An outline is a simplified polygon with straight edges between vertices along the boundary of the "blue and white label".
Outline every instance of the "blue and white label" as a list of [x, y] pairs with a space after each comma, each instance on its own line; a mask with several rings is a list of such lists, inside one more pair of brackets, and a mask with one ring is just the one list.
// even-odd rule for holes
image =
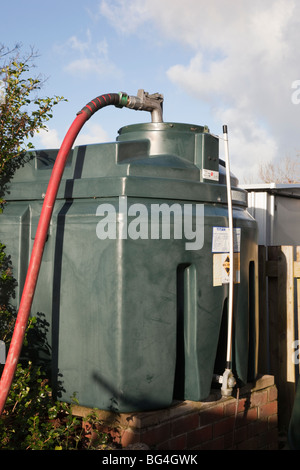
[[[230, 240], [229, 235], [230, 237], [229, 227], [213, 227], [212, 248], [212, 253], [229, 253]], [[234, 248], [234, 252], [240, 252], [241, 234], [241, 228], [233, 228]]]

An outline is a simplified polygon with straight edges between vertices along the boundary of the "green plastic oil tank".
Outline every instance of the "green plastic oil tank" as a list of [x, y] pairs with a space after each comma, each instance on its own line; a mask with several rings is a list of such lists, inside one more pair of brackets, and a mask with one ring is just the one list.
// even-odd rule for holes
[[[228, 252], [227, 239], [228, 215], [224, 165], [219, 157], [219, 141], [205, 127], [178, 123], [149, 123], [128, 126], [121, 129], [115, 142], [74, 147], [70, 154], [60, 187], [49, 230], [31, 314], [43, 314], [48, 324], [47, 342], [50, 348], [53, 385], [62, 400], [69, 401], [74, 394], [81, 405], [122, 412], [170, 407], [174, 400], [204, 400], [209, 395], [214, 374], [223, 374], [226, 361], [226, 335], [228, 284]], [[244, 384], [255, 377], [257, 364], [257, 228], [255, 220], [247, 213], [247, 197], [232, 175], [233, 220], [235, 233], [233, 351], [232, 363], [235, 377]], [[5, 211], [0, 216], [0, 237], [12, 259], [18, 283], [16, 304], [20, 298], [41, 209], [57, 150], [35, 152], [16, 173], [7, 191]], [[38, 352], [42, 358], [44, 351], [42, 347]]]

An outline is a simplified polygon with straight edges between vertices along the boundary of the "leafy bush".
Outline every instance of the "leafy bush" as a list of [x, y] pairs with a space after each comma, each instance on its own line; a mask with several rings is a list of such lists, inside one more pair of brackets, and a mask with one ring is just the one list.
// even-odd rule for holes
[[[80, 419], [72, 415], [71, 405], [54, 401], [47, 376], [41, 365], [27, 358], [18, 364], [13, 382], [0, 422], [0, 449], [38, 450], [102, 448], [110, 444], [111, 438], [101, 431], [101, 424], [93, 414], [84, 420], [89, 424], [87, 432]], [[47, 129], [45, 124], [52, 116], [52, 108], [65, 98], [61, 97], [40, 98], [35, 95], [42, 85], [40, 78], [32, 78], [28, 75], [33, 54], [30, 54], [26, 59], [20, 60], [17, 56], [0, 65], [0, 213], [5, 207], [5, 193], [7, 184], [13, 176], [16, 169], [24, 163], [25, 152], [33, 148], [30, 138], [41, 129]], [[13, 276], [13, 268], [10, 257], [5, 253], [5, 245], [0, 242], [0, 339], [9, 347], [16, 319], [16, 312], [11, 300], [14, 296], [16, 282]], [[27, 346], [27, 335], [36, 330], [39, 323], [37, 318], [31, 318], [27, 327], [24, 345]], [[0, 61], [9, 56], [11, 51], [0, 45]], [[18, 45], [12, 52], [18, 51]], [[0, 373], [4, 366], [0, 365]]]
[[67, 101], [62, 97], [58, 96], [52, 97], [38, 97], [37, 92], [41, 89], [43, 82], [40, 77], [32, 78], [29, 73], [35, 56], [33, 51], [22, 60], [17, 56], [5, 61], [9, 52], [5, 47], [0, 45], [0, 83], [1, 87], [0, 100], [0, 204], [4, 202], [2, 198], [4, 197], [7, 182], [11, 179], [16, 169], [22, 162], [22, 158], [26, 151], [33, 149], [34, 147], [30, 139], [41, 130], [47, 130], [46, 124], [52, 117], [53, 107], [62, 101]]
[[[110, 435], [101, 431], [101, 423], [94, 413], [87, 417], [83, 426], [82, 420], [72, 414], [72, 405], [54, 400], [49, 379], [46, 372], [36, 359], [34, 363], [29, 357], [34, 356], [34, 346], [40, 348], [44, 343], [44, 332], [40, 325], [45, 326], [38, 317], [31, 317], [28, 323], [25, 336], [22, 357], [19, 362], [0, 422], [0, 448], [11, 450], [50, 450], [101, 449], [115, 446]], [[9, 296], [13, 294], [15, 283], [10, 259], [5, 253], [5, 246], [0, 243], [0, 288], [2, 300], [7, 303], [0, 305], [0, 326], [1, 338], [9, 345], [12, 335], [16, 317], [15, 308], [9, 303]], [[73, 404], [77, 402], [74, 396]]]
[[72, 415], [71, 405], [52, 400], [52, 393], [46, 377], [39, 367], [35, 367], [30, 361], [26, 366], [18, 365], [14, 381], [6, 405], [5, 411], [0, 422], [0, 443], [1, 449], [14, 450], [74, 450], [103, 449], [110, 448], [113, 444], [109, 435], [98, 430], [99, 422], [94, 413], [85, 419], [85, 427], [80, 418]]

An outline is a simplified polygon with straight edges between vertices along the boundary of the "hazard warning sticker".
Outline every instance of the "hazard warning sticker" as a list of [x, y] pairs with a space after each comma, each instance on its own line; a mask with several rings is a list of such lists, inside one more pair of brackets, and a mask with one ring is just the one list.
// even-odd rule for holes
[[[230, 233], [228, 227], [213, 227], [212, 245], [213, 259], [213, 285], [218, 286], [229, 283], [231, 265], [230, 261], [229, 246], [229, 237]], [[234, 228], [233, 232], [234, 252], [233, 271], [234, 269], [233, 277], [234, 283], [240, 283], [240, 258], [241, 236], [241, 228]]]
[[203, 179], [207, 179], [215, 181], [219, 181], [219, 173], [220, 172], [211, 170], [205, 169], [202, 170], [202, 175]]
[[[230, 257], [229, 253], [217, 253], [213, 255], [213, 286], [218, 286], [229, 283], [231, 265], [230, 261]], [[240, 253], [234, 253], [234, 257], [233, 270], [234, 270], [233, 279], [234, 283], [240, 283]]]

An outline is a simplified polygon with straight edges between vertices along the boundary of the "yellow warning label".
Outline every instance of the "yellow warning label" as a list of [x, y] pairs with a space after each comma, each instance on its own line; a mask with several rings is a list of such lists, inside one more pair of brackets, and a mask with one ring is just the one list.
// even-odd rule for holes
[[[213, 286], [219, 286], [223, 284], [229, 283], [230, 272], [231, 266], [229, 253], [214, 253], [213, 256]], [[233, 268], [234, 270], [234, 274], [233, 278], [235, 283], [240, 283], [240, 253], [234, 253], [234, 264]]]

